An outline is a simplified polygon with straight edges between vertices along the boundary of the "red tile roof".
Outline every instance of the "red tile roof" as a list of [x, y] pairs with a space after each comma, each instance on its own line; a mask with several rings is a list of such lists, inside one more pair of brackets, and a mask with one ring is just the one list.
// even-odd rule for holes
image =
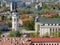
[[[19, 45], [30, 45], [32, 43], [28, 41], [28, 40], [23, 43], [24, 39], [19, 37], [1, 37], [0, 40], [0, 45], [16, 45], [14, 44]], [[22, 39], [23, 39], [23, 40], [22, 41]]]
[[15, 45], [13, 43], [7, 42], [0, 42], [0, 45]]
[[60, 38], [31, 38], [31, 41], [34, 42], [60, 42]]
[[31, 19], [29, 18], [22, 18], [24, 19], [20, 19], [24, 22], [25, 21], [29, 21]]
[[47, 17], [51, 17], [55, 15], [53, 14], [48, 14], [50, 13], [46, 14], [43, 14], [43, 16]]

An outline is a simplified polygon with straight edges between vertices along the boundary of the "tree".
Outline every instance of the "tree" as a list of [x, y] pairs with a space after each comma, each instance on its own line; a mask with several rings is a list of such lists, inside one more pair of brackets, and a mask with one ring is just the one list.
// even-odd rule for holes
[[2, 31], [0, 29], [0, 37], [2, 35]]
[[48, 32], [47, 32], [44, 37], [50, 37]]
[[13, 30], [13, 32], [12, 30], [8, 36], [13, 37], [20, 37], [21, 35], [19, 31], [18, 30], [16, 31]]
[[60, 32], [58, 32], [58, 37], [60, 37]]
[[12, 23], [10, 22], [8, 22], [8, 26], [11, 27], [12, 27]]
[[28, 30], [34, 30], [34, 19], [32, 18], [31, 17], [30, 21], [26, 21], [23, 23], [23, 27]]
[[31, 33], [30, 36], [31, 38], [35, 38], [40, 37], [39, 34], [40, 33], [34, 32], [36, 33]]
[[59, 37], [59, 33], [55, 32], [51, 32], [51, 36], [54, 37]]

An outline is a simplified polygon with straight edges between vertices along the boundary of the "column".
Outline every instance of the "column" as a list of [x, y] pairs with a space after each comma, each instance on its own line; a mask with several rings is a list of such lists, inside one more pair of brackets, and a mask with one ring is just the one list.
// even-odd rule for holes
[[36, 43], [32, 43], [35, 45], [36, 45]]
[[59, 36], [58, 33], [59, 33], [59, 29], [57, 27], [57, 38]]

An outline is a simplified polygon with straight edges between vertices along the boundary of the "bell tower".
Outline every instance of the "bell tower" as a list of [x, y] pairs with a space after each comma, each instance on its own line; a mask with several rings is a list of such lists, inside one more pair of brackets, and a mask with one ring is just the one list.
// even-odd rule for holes
[[37, 33], [38, 29], [38, 16], [36, 16], [35, 19], [35, 30]]
[[16, 12], [12, 12], [12, 30], [18, 30], [18, 13]]

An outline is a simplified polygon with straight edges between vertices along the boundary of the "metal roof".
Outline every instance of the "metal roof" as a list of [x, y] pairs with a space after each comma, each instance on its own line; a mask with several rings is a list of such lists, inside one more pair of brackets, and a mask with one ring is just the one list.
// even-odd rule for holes
[[60, 24], [60, 18], [50, 18], [40, 17], [39, 20], [40, 23], [49, 24]]

